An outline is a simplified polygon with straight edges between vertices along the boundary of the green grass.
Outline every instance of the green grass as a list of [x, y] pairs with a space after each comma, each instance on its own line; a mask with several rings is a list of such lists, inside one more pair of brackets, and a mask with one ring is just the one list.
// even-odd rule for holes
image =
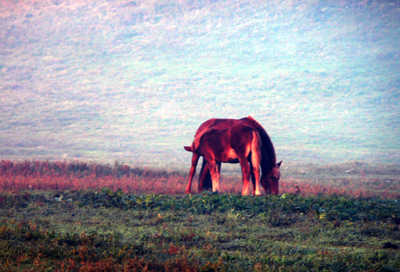
[[397, 250], [383, 248], [385, 243], [399, 244], [399, 220], [400, 207], [397, 200], [385, 200], [332, 196], [296, 197], [292, 195], [261, 197], [245, 197], [230, 195], [209, 194], [178, 197], [155, 195], [132, 195], [105, 189], [97, 191], [63, 192], [65, 201], [55, 201], [53, 191], [29, 193], [5, 193], [1, 194], [0, 219], [1, 265], [9, 271], [55, 270], [59, 269], [72, 270], [108, 269], [121, 271], [125, 268], [156, 271], [245, 271], [267, 270], [272, 271], [397, 271], [400, 267], [400, 258]]
[[221, 193], [183, 194], [187, 184], [187, 174], [179, 171], [134, 167], [115, 161], [113, 165], [79, 161], [19, 161], [1, 160], [0, 166], [0, 267], [5, 271], [249, 271], [396, 271], [400, 269], [400, 259], [398, 248], [400, 244], [399, 226], [400, 222], [399, 173], [397, 165], [373, 165], [358, 163], [331, 165], [293, 165], [284, 169], [290, 177], [280, 180], [280, 195], [254, 196], [240, 196], [242, 184], [239, 176], [223, 176], [221, 180]]

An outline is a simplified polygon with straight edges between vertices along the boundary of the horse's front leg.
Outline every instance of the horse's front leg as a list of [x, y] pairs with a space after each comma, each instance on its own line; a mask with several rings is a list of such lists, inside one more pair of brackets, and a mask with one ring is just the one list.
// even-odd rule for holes
[[187, 187], [185, 193], [190, 193], [191, 191], [191, 187], [193, 179], [194, 176], [196, 172], [196, 168], [200, 155], [194, 152], [193, 152], [191, 168], [190, 169], [189, 178], [189, 182]]
[[249, 194], [250, 176], [251, 171], [250, 170], [250, 166], [247, 160], [243, 160], [239, 159], [240, 164], [242, 171], [242, 178], [243, 186], [242, 195], [247, 195]]
[[253, 186], [253, 194], [256, 195], [256, 181], [254, 173], [254, 169], [252, 164], [250, 161], [250, 167], [251, 179]]
[[255, 182], [254, 193], [256, 195], [261, 195], [260, 186], [260, 168], [257, 164], [256, 166], [253, 166], [252, 173], [253, 183], [253, 187], [254, 185]]

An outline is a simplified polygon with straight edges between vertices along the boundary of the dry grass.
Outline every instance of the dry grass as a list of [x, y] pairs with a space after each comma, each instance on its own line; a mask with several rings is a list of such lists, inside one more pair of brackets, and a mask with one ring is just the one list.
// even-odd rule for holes
[[[120, 189], [126, 193], [179, 195], [183, 194], [188, 182], [188, 178], [186, 173], [174, 171], [156, 170], [148, 168], [134, 167], [116, 162], [112, 166], [107, 164], [89, 163], [81, 161], [57, 161], [53, 162], [45, 161], [26, 161], [20, 162], [3, 160], [0, 164], [0, 188], [7, 191], [44, 190], [97, 190], [103, 188], [109, 188], [114, 191]], [[348, 165], [319, 166], [311, 165], [287, 168], [287, 173], [283, 172], [285, 176], [280, 183], [280, 193], [300, 194], [304, 196], [327, 195], [340, 195], [389, 198], [396, 199], [400, 197], [399, 177], [396, 166], [373, 167], [366, 164], [358, 164], [348, 172]], [[235, 175], [223, 175], [221, 181], [221, 193], [240, 194], [242, 187], [240, 174]], [[193, 186], [196, 193], [197, 182]]]

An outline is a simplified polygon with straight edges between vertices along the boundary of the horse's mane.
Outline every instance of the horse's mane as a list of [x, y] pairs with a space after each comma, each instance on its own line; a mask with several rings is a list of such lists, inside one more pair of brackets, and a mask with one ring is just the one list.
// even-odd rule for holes
[[266, 163], [270, 165], [271, 169], [276, 166], [276, 155], [274, 147], [272, 142], [269, 136], [266, 131], [262, 126], [261, 124], [256, 121], [253, 117], [249, 116], [248, 115], [248, 120], [253, 126], [256, 129], [260, 136], [262, 143], [262, 149], [264, 154], [266, 151], [267, 158], [265, 158], [265, 153], [263, 156], [263, 163]]

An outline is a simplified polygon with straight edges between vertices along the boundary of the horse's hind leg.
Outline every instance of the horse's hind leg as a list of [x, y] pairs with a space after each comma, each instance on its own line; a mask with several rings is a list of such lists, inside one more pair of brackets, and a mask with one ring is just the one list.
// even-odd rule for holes
[[[207, 178], [207, 176], [210, 176], [209, 169], [209, 167], [205, 159], [203, 157], [202, 167], [200, 171], [198, 183], [198, 192], [202, 192], [205, 188], [204, 182]], [[211, 178], [209, 177], [210, 182], [211, 182]]]
[[185, 193], [190, 193], [191, 191], [191, 187], [194, 175], [195, 175], [197, 163], [200, 156], [199, 154], [193, 152], [192, 158], [192, 162], [189, 175], [189, 182], [187, 187]]
[[219, 171], [220, 167], [215, 161], [208, 164], [210, 171], [212, 182], [213, 193], [214, 192], [219, 191], [219, 183], [220, 177], [220, 173]]
[[198, 183], [198, 191], [200, 192], [204, 190], [212, 190], [212, 184], [211, 177], [208, 165], [205, 159], [203, 158], [202, 166], [200, 172]]
[[207, 168], [204, 176], [203, 183], [203, 189], [206, 190], [212, 190], [212, 181], [209, 169], [208, 170], [208, 166]]

